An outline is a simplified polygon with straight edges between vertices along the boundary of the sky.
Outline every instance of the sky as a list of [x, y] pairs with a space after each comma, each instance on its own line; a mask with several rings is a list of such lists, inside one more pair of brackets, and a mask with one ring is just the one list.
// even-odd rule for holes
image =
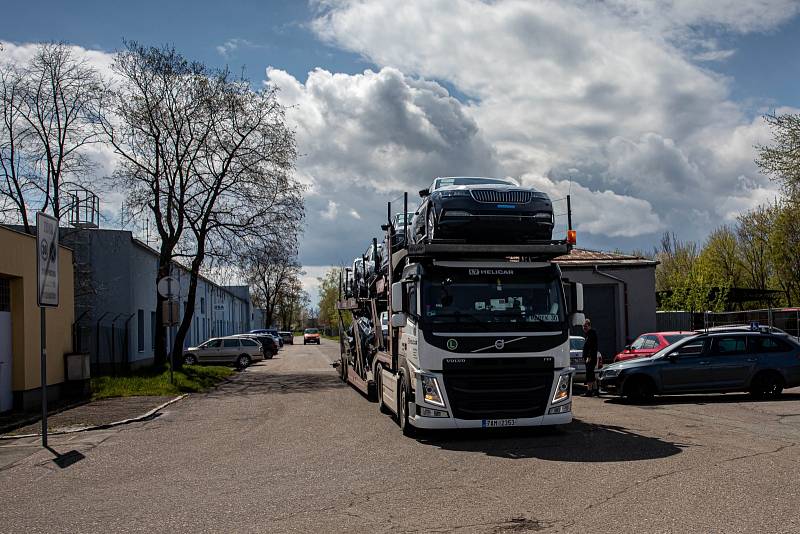
[[[0, 19], [0, 36], [7, 59], [23, 58], [37, 41], [67, 41], [105, 70], [125, 38], [149, 44], [172, 44], [187, 57], [243, 73], [254, 83], [276, 86], [298, 143], [297, 177], [307, 186], [305, 227], [300, 249], [306, 285], [315, 299], [315, 279], [331, 266], [348, 264], [378, 235], [390, 201], [409, 191], [412, 209], [420, 201], [416, 194], [437, 176], [462, 175], [509, 176], [560, 199], [571, 193], [579, 246], [596, 249], [651, 250], [665, 231], [701, 243], [717, 225], [733, 222], [740, 212], [777, 197], [777, 187], [755, 167], [756, 145], [771, 141], [762, 114], [800, 111], [800, 0], [566, 0], [562, 1], [470, 0], [317, 0], [306, 2], [229, 1], [151, 2], [13, 2]], [[112, 212], [119, 199], [101, 199]]]

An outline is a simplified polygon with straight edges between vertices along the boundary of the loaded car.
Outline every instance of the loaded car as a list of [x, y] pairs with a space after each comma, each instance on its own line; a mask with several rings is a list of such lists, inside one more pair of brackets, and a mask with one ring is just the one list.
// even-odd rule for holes
[[636, 401], [646, 401], [657, 395], [696, 393], [748, 391], [756, 398], [773, 398], [779, 396], [783, 389], [800, 386], [800, 343], [783, 332], [768, 328], [728, 327], [700, 332], [685, 338], [650, 356], [619, 362], [606, 366], [600, 373], [600, 389]]
[[203, 364], [234, 364], [240, 368], [245, 368], [255, 361], [263, 360], [262, 346], [256, 340], [235, 336], [229, 336], [221, 338], [212, 338], [196, 347], [189, 347], [184, 353], [184, 363], [188, 365]]
[[393, 227], [395, 236], [392, 245], [392, 252], [396, 252], [406, 246], [406, 235], [407, 225], [411, 225], [410, 224], [414, 215], [413, 211], [405, 214], [401, 213], [395, 214], [392, 219], [391, 223]]
[[507, 243], [522, 243], [552, 239], [554, 220], [552, 204], [547, 194], [528, 188], [522, 187], [509, 179], [473, 177], [441, 177], [435, 179], [430, 187], [419, 192], [423, 200], [412, 220], [411, 241], [417, 243], [430, 243], [443, 240], [476, 243], [497, 243], [500, 236]]
[[624, 350], [616, 355], [613, 361], [615, 362], [644, 357], [649, 356], [684, 338], [694, 334], [694, 332], [688, 331], [672, 331], [668, 332], [645, 333], [637, 337], [632, 344], [625, 347]]
[[310, 343], [315, 343], [319, 345], [321, 341], [320, 340], [320, 334], [318, 329], [314, 328], [307, 328], [304, 332], [304, 339], [303, 341], [304, 345]]
[[[586, 376], [586, 367], [583, 355], [583, 349], [585, 341], [585, 338], [578, 336], [569, 336], [570, 348], [570, 366], [575, 369], [575, 374], [572, 380], [576, 383], [580, 383], [585, 382]], [[596, 374], [598, 374], [603, 365], [603, 360], [602, 355], [598, 350], [598, 361], [596, 367]]]

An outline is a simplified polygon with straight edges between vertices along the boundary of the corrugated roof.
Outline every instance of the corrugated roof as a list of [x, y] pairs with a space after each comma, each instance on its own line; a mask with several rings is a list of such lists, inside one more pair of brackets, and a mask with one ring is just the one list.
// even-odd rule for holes
[[655, 266], [659, 263], [658, 261], [638, 256], [611, 252], [596, 251], [587, 249], [573, 248], [568, 255], [558, 257], [553, 260], [557, 263], [566, 266], [614, 265], [627, 266]]

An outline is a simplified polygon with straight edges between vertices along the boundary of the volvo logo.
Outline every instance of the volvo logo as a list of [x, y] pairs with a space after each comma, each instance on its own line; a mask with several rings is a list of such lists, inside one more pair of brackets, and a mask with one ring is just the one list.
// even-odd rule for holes
[[499, 339], [495, 341], [494, 346], [497, 350], [503, 350], [503, 349], [505, 345], [505, 341], [503, 339]]

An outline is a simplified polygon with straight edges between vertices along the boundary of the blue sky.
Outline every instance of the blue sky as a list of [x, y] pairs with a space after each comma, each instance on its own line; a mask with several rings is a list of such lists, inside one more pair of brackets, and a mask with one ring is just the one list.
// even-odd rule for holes
[[732, 222], [740, 212], [777, 197], [777, 187], [754, 167], [755, 144], [769, 142], [769, 133], [759, 116], [774, 109], [800, 110], [800, 2], [796, 0], [608, 0], [604, 2], [562, 1], [396, 0], [295, 2], [144, 2], [13, 2], [0, 17], [0, 40], [18, 47], [46, 40], [62, 40], [93, 51], [112, 53], [126, 37], [148, 44], [172, 44], [189, 58], [240, 70], [256, 83], [264, 80], [279, 87], [302, 154], [297, 165], [298, 177], [308, 187], [306, 228], [300, 255], [312, 278], [331, 265], [348, 263], [365, 249], [385, 216], [385, 200], [426, 186], [436, 175], [489, 174], [510, 176], [559, 198], [571, 190], [580, 245], [600, 249], [651, 249], [664, 231], [675, 232], [679, 238], [700, 241], [717, 225]]

